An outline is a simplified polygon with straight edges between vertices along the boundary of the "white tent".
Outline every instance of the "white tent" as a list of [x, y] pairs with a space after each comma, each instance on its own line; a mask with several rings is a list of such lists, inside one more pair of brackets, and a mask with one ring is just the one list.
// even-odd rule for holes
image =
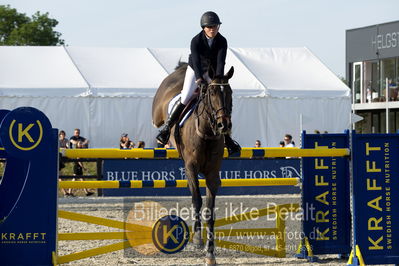
[[[152, 127], [151, 112], [152, 99], [159, 85], [166, 76], [173, 71], [179, 60], [187, 61], [189, 49], [107, 48], [79, 47], [8, 47], [2, 46], [0, 50], [0, 109], [12, 109], [22, 106], [33, 106], [43, 111], [51, 120], [53, 127], [65, 130], [68, 136], [72, 136], [74, 128], [80, 128], [82, 136], [89, 138], [91, 147], [117, 147], [121, 133], [128, 133], [133, 141], [144, 140], [148, 147], [155, 146], [155, 136], [158, 130]], [[225, 71], [234, 65], [235, 73], [230, 83], [233, 90], [233, 135], [242, 146], [253, 146], [256, 139], [261, 139], [263, 146], [276, 146], [286, 133], [292, 134], [298, 145], [301, 128], [310, 132], [316, 130], [334, 132], [342, 132], [349, 127], [350, 111], [350, 90], [306, 48], [228, 48]]]

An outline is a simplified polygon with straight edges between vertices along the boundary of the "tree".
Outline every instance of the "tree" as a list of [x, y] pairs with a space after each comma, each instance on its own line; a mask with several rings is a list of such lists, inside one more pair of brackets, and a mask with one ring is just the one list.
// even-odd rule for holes
[[348, 86], [349, 86], [348, 83], [349, 82], [345, 79], [346, 78], [338, 75], [338, 78], [344, 83]]
[[52, 29], [59, 23], [56, 19], [49, 18], [49, 13], [41, 14], [38, 10], [31, 18], [22, 13], [18, 13], [16, 9], [10, 8], [10, 6], [0, 5], [0, 45], [5, 45], [26, 46], [24, 45], [38, 46], [42, 45], [45, 46], [64, 45], [64, 40], [60, 38], [62, 34]]

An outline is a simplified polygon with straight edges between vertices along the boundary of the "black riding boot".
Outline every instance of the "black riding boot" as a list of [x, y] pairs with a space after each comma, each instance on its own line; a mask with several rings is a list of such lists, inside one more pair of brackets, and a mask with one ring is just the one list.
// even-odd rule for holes
[[157, 141], [158, 139], [162, 144], [166, 145], [168, 143], [170, 135], [170, 131], [177, 121], [181, 113], [184, 109], [185, 105], [180, 102], [180, 99], [173, 107], [171, 111], [170, 115], [164, 126], [156, 137]]
[[229, 156], [230, 156], [241, 151], [241, 148], [239, 144], [234, 140], [233, 140], [229, 134], [226, 134], [224, 135], [225, 139], [225, 145], [228, 151]]

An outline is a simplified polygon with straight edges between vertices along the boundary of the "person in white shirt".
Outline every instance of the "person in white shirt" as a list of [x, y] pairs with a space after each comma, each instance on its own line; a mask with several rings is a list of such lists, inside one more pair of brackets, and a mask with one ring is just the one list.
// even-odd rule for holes
[[295, 147], [295, 145], [293, 141], [292, 140], [292, 136], [290, 134], [286, 134], [284, 137], [284, 143], [285, 143], [284, 147]]

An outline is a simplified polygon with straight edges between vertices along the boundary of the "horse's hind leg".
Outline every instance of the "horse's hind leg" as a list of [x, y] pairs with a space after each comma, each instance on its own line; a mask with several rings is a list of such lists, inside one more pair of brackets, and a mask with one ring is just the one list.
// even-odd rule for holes
[[215, 248], [214, 239], [214, 231], [215, 213], [214, 209], [215, 207], [215, 203], [216, 195], [221, 183], [219, 173], [215, 171], [215, 173], [206, 176], [206, 182], [207, 186], [206, 193], [206, 202], [205, 217], [207, 224], [207, 240], [205, 248], [206, 256], [205, 260], [207, 265], [216, 265], [216, 261], [214, 253]]
[[195, 220], [193, 226], [193, 233], [194, 231], [193, 239], [193, 243], [196, 248], [203, 248], [203, 242], [201, 230], [201, 222], [200, 213], [202, 205], [202, 200], [199, 187], [199, 183], [196, 172], [192, 170], [192, 167], [187, 167], [186, 165], [186, 175], [188, 180], [188, 184], [192, 197], [192, 203], [195, 213]]

